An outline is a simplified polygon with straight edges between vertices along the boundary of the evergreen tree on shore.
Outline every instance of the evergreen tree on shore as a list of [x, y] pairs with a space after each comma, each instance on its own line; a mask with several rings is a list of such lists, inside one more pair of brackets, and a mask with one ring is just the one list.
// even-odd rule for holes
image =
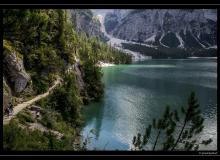
[[[153, 142], [153, 146], [151, 150], [159, 150], [172, 151], [181, 150], [185, 151], [194, 150], [198, 150], [200, 145], [207, 145], [211, 143], [212, 139], [205, 140], [199, 141], [198, 135], [203, 131], [204, 126], [203, 124], [204, 120], [201, 114], [199, 107], [198, 101], [195, 96], [195, 92], [192, 92], [188, 99], [187, 107], [181, 107], [181, 113], [183, 118], [180, 118], [177, 110], [171, 111], [169, 106], [167, 106], [165, 111], [163, 117], [157, 120], [153, 118], [153, 122], [147, 127], [143, 136], [139, 133], [133, 137], [133, 142], [134, 150], [144, 150], [144, 148], [150, 140]], [[156, 134], [156, 138], [152, 136], [153, 130]]]

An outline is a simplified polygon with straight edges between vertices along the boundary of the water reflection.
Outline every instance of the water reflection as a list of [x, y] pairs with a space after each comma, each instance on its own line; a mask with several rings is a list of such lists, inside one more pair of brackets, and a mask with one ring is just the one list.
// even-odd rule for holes
[[[106, 68], [103, 70], [104, 74], [103, 81], [105, 85], [105, 94], [101, 102], [89, 105], [85, 107], [85, 111], [86, 123], [82, 134], [86, 135], [93, 127], [96, 131], [95, 138], [89, 145], [89, 149], [94, 149], [103, 150], [103, 148], [110, 150], [126, 150], [130, 149], [133, 136], [139, 132], [143, 132], [146, 126], [151, 123], [153, 118], [159, 118], [168, 103], [173, 109], [179, 109], [179, 107], [186, 104], [187, 98], [191, 91], [195, 91], [201, 106], [202, 112], [205, 118], [205, 128], [201, 138], [206, 139], [209, 137], [213, 138], [213, 143], [207, 147], [202, 149], [215, 150], [217, 145], [216, 138], [217, 140], [217, 65], [216, 61], [210, 60], [209, 61], [203, 60], [200, 61], [190, 60], [150, 60], [140, 64], [128, 65], [122, 65]], [[150, 145], [146, 148], [151, 148], [151, 143]], [[147, 67], [148, 64], [151, 67]], [[158, 67], [152, 67], [158, 65]]]
[[[87, 110], [85, 111], [89, 114], [86, 116], [85, 117], [85, 124], [83, 125], [88, 126], [92, 125], [90, 126], [94, 127], [90, 129], [94, 129], [93, 134], [94, 136], [95, 134], [95, 139], [98, 139], [99, 138], [100, 130], [101, 130], [103, 117], [104, 107], [101, 106], [105, 106], [104, 105], [102, 100], [101, 102], [92, 104], [92, 105], [88, 107], [93, 108], [93, 110], [89, 109], [91, 110]], [[90, 130], [89, 131], [88, 129], [87, 134], [89, 134]], [[89, 108], [84, 108], [87, 109]], [[87, 136], [86, 134], [85, 136]]]

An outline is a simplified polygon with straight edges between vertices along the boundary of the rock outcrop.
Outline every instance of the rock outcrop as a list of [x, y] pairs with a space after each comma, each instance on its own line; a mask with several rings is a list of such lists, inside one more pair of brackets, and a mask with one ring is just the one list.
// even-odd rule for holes
[[105, 42], [109, 40], [104, 34], [101, 30], [101, 24], [96, 16], [94, 16], [91, 10], [87, 9], [74, 9], [72, 10], [71, 11], [71, 18], [76, 30], [79, 32], [84, 32], [88, 34], [90, 36], [98, 37], [101, 40]]
[[12, 95], [11, 96], [11, 91], [9, 87], [6, 82], [5, 78], [3, 76], [3, 112], [5, 109], [11, 101]]
[[24, 91], [28, 83], [31, 79], [30, 77], [25, 70], [23, 65], [23, 61], [20, 56], [21, 56], [13, 47], [9, 42], [4, 40], [3, 45], [3, 73], [8, 85], [11, 89], [13, 94], [19, 94], [23, 91]]
[[67, 70], [68, 73], [73, 72], [76, 76], [77, 87], [78, 85], [80, 90], [81, 91], [85, 90], [85, 84], [83, 80], [84, 73], [81, 67], [79, 60], [77, 60], [74, 64], [69, 66]]

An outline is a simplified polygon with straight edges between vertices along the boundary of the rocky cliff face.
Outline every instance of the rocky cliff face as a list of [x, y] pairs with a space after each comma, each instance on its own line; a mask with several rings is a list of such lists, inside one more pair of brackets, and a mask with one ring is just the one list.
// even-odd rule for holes
[[19, 94], [23, 91], [24, 91], [27, 86], [28, 83], [31, 79], [29, 75], [26, 72], [23, 65], [23, 60], [18, 56], [19, 54], [10, 44], [9, 42], [5, 41], [3, 43], [3, 76], [5, 80], [5, 85], [7, 81], [7, 84], [10, 88], [12, 90], [12, 94]]
[[6, 82], [5, 78], [3, 76], [3, 112], [5, 109], [7, 105], [8, 107], [8, 105], [11, 101], [11, 97], [12, 97], [10, 88], [9, 87]]
[[71, 73], [71, 72], [75, 74], [76, 78], [76, 82], [78, 87], [79, 85], [80, 94], [82, 97], [83, 102], [86, 104], [88, 103], [88, 94], [86, 89], [86, 85], [83, 78], [85, 78], [85, 74], [83, 69], [80, 63], [80, 60], [78, 59], [76, 59], [76, 61], [73, 65], [69, 65], [67, 71], [67, 73]]
[[[105, 27], [109, 29], [107, 31], [115, 37], [126, 40], [140, 42], [152, 45], [158, 46], [158, 45], [166, 47], [192, 48], [208, 48], [216, 45], [217, 31], [217, 10], [197, 9], [152, 9], [154, 10], [147, 9], [141, 10], [132, 10], [124, 12], [119, 10], [107, 14], [105, 20]], [[123, 14], [120, 13], [123, 12]]]
[[97, 17], [93, 15], [92, 11], [88, 9], [74, 9], [72, 10], [71, 11], [71, 15], [72, 21], [74, 25], [76, 30], [79, 32], [84, 32], [90, 35], [90, 36], [94, 36], [100, 38], [100, 40], [104, 41], [105, 42], [109, 40], [104, 34], [101, 30], [101, 25]]
[[86, 90], [85, 89], [85, 84], [83, 80], [84, 74], [83, 70], [82, 69], [79, 61], [76, 61], [73, 65], [69, 65], [67, 70], [68, 74], [69, 72], [73, 72], [76, 76], [76, 80], [77, 84], [79, 87], [80, 91]]

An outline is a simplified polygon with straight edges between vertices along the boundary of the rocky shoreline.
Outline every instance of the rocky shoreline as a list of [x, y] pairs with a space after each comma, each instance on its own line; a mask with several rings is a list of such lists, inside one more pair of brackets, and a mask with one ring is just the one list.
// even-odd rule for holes
[[116, 64], [102, 62], [98, 62], [97, 66], [102, 67], [116, 66], [114, 65]]

